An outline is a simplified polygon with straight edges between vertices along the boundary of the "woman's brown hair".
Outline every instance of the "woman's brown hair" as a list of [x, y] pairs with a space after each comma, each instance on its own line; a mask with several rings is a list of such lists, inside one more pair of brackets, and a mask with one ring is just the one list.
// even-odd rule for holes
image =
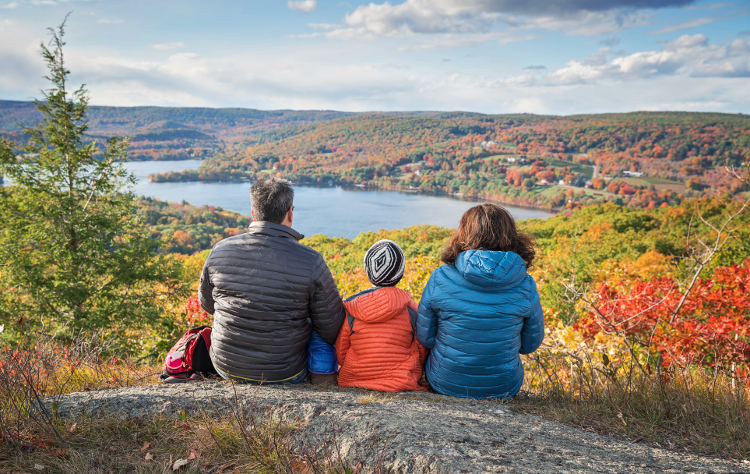
[[460, 253], [469, 250], [507, 251], [514, 252], [520, 256], [526, 264], [527, 268], [531, 268], [535, 257], [534, 245], [531, 237], [517, 229], [514, 219], [503, 207], [493, 204], [485, 203], [471, 208], [463, 214], [460, 221], [458, 231], [454, 233], [440, 258], [444, 263], [453, 264]]

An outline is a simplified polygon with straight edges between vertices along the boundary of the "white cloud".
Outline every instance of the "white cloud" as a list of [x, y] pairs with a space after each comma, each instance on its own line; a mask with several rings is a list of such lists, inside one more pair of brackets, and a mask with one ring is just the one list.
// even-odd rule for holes
[[114, 20], [106, 19], [100, 19], [96, 21], [98, 22], [96, 23], [105, 24], [117, 24], [122, 23], [125, 21], [121, 19]]
[[2, 6], [1, 8], [8, 9], [14, 9], [18, 7], [20, 5], [16, 2], [12, 2]]
[[[322, 24], [309, 24], [313, 29], [326, 30], [324, 37], [346, 41], [370, 41], [380, 38], [427, 37], [427, 40], [405, 46], [399, 50], [444, 49], [468, 47], [496, 40], [501, 45], [517, 41], [536, 39], [539, 35], [527, 33], [534, 30], [557, 31], [569, 36], [593, 36], [612, 35], [624, 30], [649, 24], [654, 14], [631, 9], [627, 10], [615, 9], [600, 11], [596, 8], [586, 9], [553, 10], [541, 8], [533, 14], [512, 14], [502, 11], [503, 7], [512, 4], [514, 0], [408, 0], [394, 6], [389, 3], [364, 5], [347, 14], [342, 25]], [[613, 5], [616, 1], [594, 2], [598, 5]], [[566, 3], [586, 3], [582, 0], [571, 0]], [[520, 8], [509, 8], [514, 12]], [[512, 38], [511, 32], [518, 38]]]
[[314, 29], [325, 30], [333, 30], [339, 28], [339, 25], [335, 24], [323, 23], [308, 23], [308, 26]]
[[150, 47], [155, 50], [172, 50], [179, 49], [184, 47], [184, 43], [180, 42], [171, 42], [173, 43], [153, 44]]
[[[406, 0], [402, 3], [393, 5], [389, 3], [361, 5], [344, 17], [345, 26], [339, 29], [336, 37], [353, 38], [359, 35], [366, 38], [370, 35], [390, 37], [397, 37], [421, 34], [463, 34], [486, 33], [503, 24], [516, 29], [543, 29], [561, 31], [568, 35], [585, 36], [606, 35], [644, 24], [651, 14], [644, 12], [644, 2], [637, 0], [483, 0]], [[676, 6], [690, 4], [693, 0], [673, 0], [660, 2], [659, 7]]]
[[652, 35], [656, 35], [667, 34], [682, 30], [696, 27], [704, 25], [712, 22], [716, 20], [716, 18], [700, 18], [680, 23], [680, 24], [664, 27], [660, 29], [651, 31], [646, 34]]
[[300, 0], [296, 1], [292, 0], [288, 0], [287, 4], [290, 9], [298, 11], [306, 12], [310, 12], [316, 9], [317, 4], [317, 0]]
[[684, 35], [665, 45], [658, 51], [645, 51], [609, 60], [610, 48], [602, 48], [582, 61], [572, 60], [564, 67], [546, 74], [540, 78], [529, 75], [523, 75], [507, 79], [508, 83], [517, 84], [548, 86], [578, 85], [617, 81], [636, 81], [664, 76], [681, 75], [693, 77], [742, 78], [750, 77], [750, 40], [736, 39], [727, 45], [710, 45], [705, 35]]
[[388, 2], [381, 4], [372, 3], [358, 7], [352, 12], [347, 14], [345, 18], [346, 25], [350, 28], [381, 36], [407, 36], [413, 34], [426, 34], [449, 33], [453, 34], [487, 32], [496, 24], [501, 21], [502, 17], [498, 12], [486, 12], [479, 9], [476, 1], [468, 1], [464, 6], [454, 5], [454, 1], [438, 0], [408, 0], [398, 5], [392, 5]]
[[539, 38], [539, 35], [527, 34], [513, 34], [505, 32], [492, 32], [486, 33], [459, 35], [452, 34], [440, 35], [425, 41], [418, 41], [410, 45], [400, 47], [398, 51], [415, 51], [424, 50], [460, 48], [469, 47], [490, 42], [496, 42], [500, 47], [515, 42], [527, 41]]
[[581, 36], [588, 37], [613, 35], [622, 31], [644, 26], [653, 22], [654, 14], [649, 12], [611, 10], [600, 12], [589, 12], [585, 11], [563, 17], [541, 17], [531, 19], [519, 26], [528, 29], [541, 29], [560, 32], [568, 36]]

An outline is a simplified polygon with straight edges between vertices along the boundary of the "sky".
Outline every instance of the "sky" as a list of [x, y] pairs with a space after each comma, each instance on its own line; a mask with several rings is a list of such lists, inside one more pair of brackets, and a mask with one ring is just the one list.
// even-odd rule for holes
[[0, 100], [28, 100], [40, 96], [46, 70], [39, 52], [40, 42], [50, 39], [46, 28], [58, 26], [68, 13], [65, 54], [73, 83], [86, 83], [92, 104], [118, 106], [240, 107], [262, 109], [369, 111], [457, 110], [490, 113], [568, 114], [666, 110], [750, 113], [750, 1], [726, 2], [682, 0], [400, 0], [365, 2], [331, 0], [0, 0]]

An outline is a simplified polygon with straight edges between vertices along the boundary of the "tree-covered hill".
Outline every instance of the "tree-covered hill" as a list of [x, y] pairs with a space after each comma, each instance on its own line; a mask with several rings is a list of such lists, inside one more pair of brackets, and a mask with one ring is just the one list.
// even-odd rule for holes
[[[295, 111], [289, 110], [267, 111], [238, 108], [160, 107], [145, 106], [141, 107], [124, 107], [92, 106], [88, 116], [92, 133], [133, 134], [158, 122], [164, 122], [159, 129], [182, 128], [173, 126], [175, 122], [183, 126], [214, 134], [241, 135], [242, 133], [257, 132], [282, 126], [309, 123], [352, 115], [346, 112], [326, 111]], [[42, 118], [32, 102], [0, 100], [0, 131], [18, 131], [17, 123], [37, 122]]]
[[638, 112], [625, 114], [584, 115], [567, 117], [524, 115], [488, 115], [465, 113], [364, 114], [308, 124], [279, 128], [265, 133], [257, 140], [240, 142], [208, 160], [197, 170], [153, 177], [157, 181], [186, 180], [250, 180], [272, 174], [303, 183], [334, 183], [433, 193], [456, 193], [518, 204], [551, 208], [609, 202], [636, 207], [652, 207], [677, 203], [687, 196], [719, 195], [746, 190], [725, 172], [725, 168], [740, 166], [750, 155], [750, 117], [739, 114], [668, 112]]
[[[202, 159], [221, 151], [229, 144], [238, 141], [256, 141], [263, 132], [283, 127], [307, 124], [352, 115], [344, 112], [328, 111], [296, 111], [288, 110], [270, 111], [236, 108], [111, 107], [93, 105], [89, 111], [89, 128], [87, 138], [99, 142], [102, 148], [109, 137], [115, 135], [129, 135], [133, 137], [131, 141], [131, 160], [163, 160]], [[28, 125], [39, 121], [41, 116], [32, 102], [0, 100], [0, 138], [9, 139], [24, 146], [29, 138], [20, 131], [18, 124]]]

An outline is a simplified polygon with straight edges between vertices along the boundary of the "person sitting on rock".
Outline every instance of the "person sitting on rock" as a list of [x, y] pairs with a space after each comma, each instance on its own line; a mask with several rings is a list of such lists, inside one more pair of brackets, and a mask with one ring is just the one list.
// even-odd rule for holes
[[417, 322], [417, 337], [419, 342], [431, 350], [425, 369], [427, 381], [432, 389], [441, 394], [469, 398], [509, 398], [515, 396], [522, 385], [524, 374], [519, 354], [532, 354], [540, 345], [544, 337], [544, 319], [535, 280], [526, 272], [532, 265], [535, 255], [531, 238], [518, 230], [512, 217], [503, 207], [487, 203], [470, 208], [461, 218], [458, 230], [451, 238], [440, 259], [445, 263], [433, 272], [422, 294]]
[[359, 293], [345, 300], [344, 304], [347, 315], [336, 342], [336, 352], [340, 366], [337, 384], [347, 387], [359, 387], [373, 390], [392, 392], [428, 390], [420, 384], [428, 351], [416, 340], [415, 327], [418, 307], [408, 292], [395, 287], [404, 275], [405, 257], [403, 251], [396, 243], [389, 240], [381, 240], [373, 245], [367, 252], [364, 259], [364, 265], [367, 276], [374, 287]]
[[199, 303], [206, 312], [215, 315], [209, 354], [217, 373], [225, 378], [257, 384], [304, 383], [308, 375], [307, 347], [314, 329], [326, 343], [334, 344], [345, 315], [337, 287], [321, 253], [297, 242], [304, 237], [292, 228], [294, 191], [289, 181], [273, 177], [256, 181], [250, 189], [253, 220], [246, 233], [222, 240], [213, 247], [203, 268], [199, 288]]

